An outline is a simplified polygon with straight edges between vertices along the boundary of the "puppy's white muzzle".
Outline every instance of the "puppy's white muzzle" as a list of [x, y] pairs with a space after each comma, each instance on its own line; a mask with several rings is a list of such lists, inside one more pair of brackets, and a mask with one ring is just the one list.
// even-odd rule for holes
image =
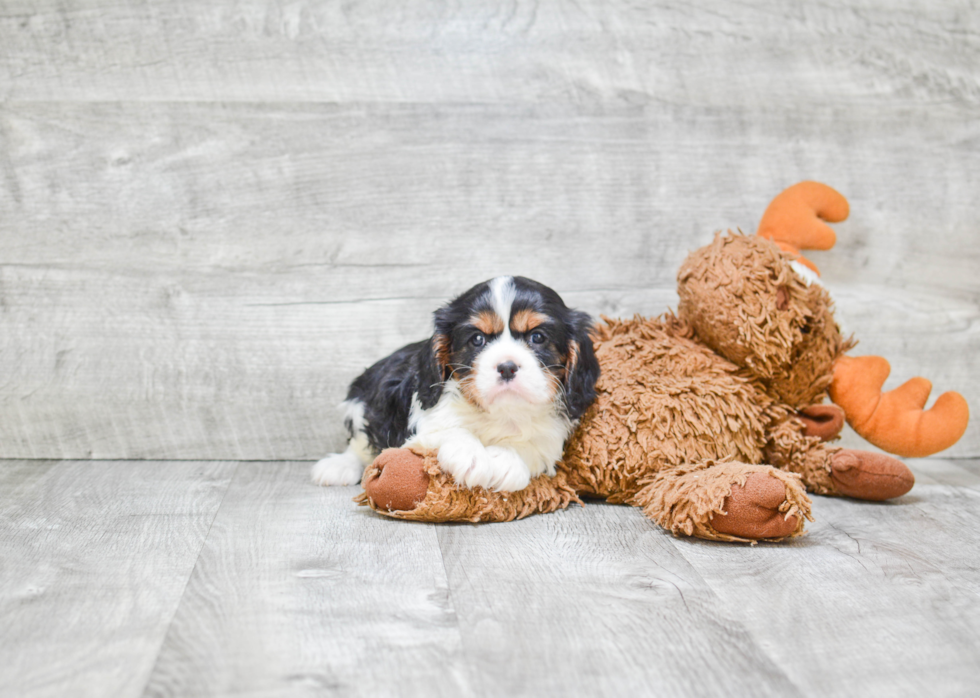
[[487, 346], [477, 359], [474, 366], [476, 376], [474, 383], [480, 396], [486, 405], [505, 404], [520, 401], [536, 405], [550, 402], [553, 397], [552, 380], [542, 367], [533, 352], [524, 344], [506, 335], [497, 339]]

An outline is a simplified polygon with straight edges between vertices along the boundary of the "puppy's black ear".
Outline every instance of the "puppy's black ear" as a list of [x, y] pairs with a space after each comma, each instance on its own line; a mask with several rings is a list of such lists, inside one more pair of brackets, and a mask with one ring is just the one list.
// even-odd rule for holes
[[595, 386], [600, 374], [600, 368], [594, 350], [590, 334], [593, 322], [588, 314], [572, 310], [571, 325], [571, 337], [566, 361], [565, 398], [568, 413], [571, 420], [579, 419], [596, 397]]
[[437, 403], [443, 391], [443, 384], [449, 377], [449, 360], [451, 349], [450, 324], [445, 307], [435, 312], [435, 332], [419, 354], [419, 364], [417, 368], [419, 378], [418, 393], [419, 400], [423, 409], [430, 409]]

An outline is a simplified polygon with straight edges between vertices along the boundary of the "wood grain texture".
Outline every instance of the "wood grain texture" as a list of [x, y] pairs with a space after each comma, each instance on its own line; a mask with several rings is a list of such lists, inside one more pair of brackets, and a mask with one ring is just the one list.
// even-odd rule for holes
[[[877, 2], [787, 6], [780, 3], [509, 3], [439, 4], [215, 2], [93, 0], [73, 3], [12, 1], [0, 13], [0, 457], [308, 459], [340, 447], [343, 435], [334, 411], [350, 380], [371, 362], [428, 332], [431, 310], [475, 282], [505, 272], [538, 278], [590, 312], [659, 314], [673, 303], [674, 274], [684, 255], [727, 226], [752, 231], [770, 197], [800, 178], [825, 180], [850, 197], [853, 216], [839, 227], [837, 248], [813, 255], [838, 302], [839, 316], [862, 342], [860, 351], [888, 357], [896, 383], [918, 373], [980, 405], [980, 281], [980, 225], [975, 202], [980, 177], [980, 30], [972, 3]], [[974, 425], [947, 456], [980, 456], [980, 427]]]
[[487, 695], [572, 695], [595, 696], [652, 695], [675, 696], [750, 695], [805, 696], [729, 611], [681, 556], [669, 534], [646, 520], [638, 509], [601, 504], [592, 505], [503, 525], [441, 527], [439, 538], [467, 660], [473, 666]]
[[[375, 117], [247, 107], [219, 127], [217, 108], [179, 105], [159, 107], [79, 107], [67, 117], [38, 106], [14, 110], [21, 131], [52, 113], [49, 155], [32, 154], [17, 162], [20, 203], [3, 219], [8, 263], [2, 269], [4, 383], [2, 455], [30, 457], [313, 458], [339, 446], [342, 434], [332, 412], [350, 380], [370, 362], [429, 331], [429, 314], [440, 303], [481, 279], [505, 272], [529, 275], [557, 288], [569, 302], [597, 314], [660, 313], [674, 302], [673, 277], [686, 252], [708, 241], [716, 228], [741, 226], [750, 231], [770, 194], [786, 183], [772, 176], [750, 201], [740, 177], [728, 179], [707, 203], [703, 192], [718, 190], [717, 157], [735, 163], [745, 143], [715, 153], [725, 122], [706, 115], [692, 132], [663, 113], [651, 129], [648, 114], [589, 117], [580, 126], [581, 140], [555, 141], [545, 133], [568, 131], [575, 118], [531, 114], [501, 126], [498, 119], [464, 110], [453, 119], [425, 108], [405, 108], [399, 124], [391, 113]], [[816, 254], [846, 326], [864, 341], [861, 350], [886, 355], [898, 376], [926, 373], [942, 389], [957, 387], [973, 401], [980, 392], [977, 367], [978, 290], [971, 272], [979, 251], [959, 237], [936, 243], [925, 279], [892, 281], [875, 251], [859, 262], [846, 249]], [[856, 214], [839, 228], [842, 245], [856, 236], [874, 251], [894, 248], [884, 236], [876, 241], [860, 206], [873, 210], [876, 204], [851, 198]], [[170, 124], [157, 140], [170, 145], [196, 130], [203, 130], [184, 147], [144, 156], [133, 154], [156, 124]], [[55, 196], [47, 179], [67, 150], [69, 171], [104, 170], [95, 179], [73, 176]], [[683, 151], [698, 152], [696, 182], [669, 184]], [[101, 132], [62, 147], [65, 125], [85, 121]], [[787, 124], [782, 133], [755, 133], [761, 151], [784, 147], [794, 130]], [[966, 456], [980, 448], [980, 430], [974, 428], [952, 454]], [[113, 173], [106, 140], [118, 141], [125, 173]], [[484, 132], [491, 127], [525, 135], [515, 142]], [[853, 125], [872, 135], [873, 126], [856, 116]], [[299, 123], [281, 135], [284, 113]], [[861, 276], [848, 268], [859, 263], [876, 272]], [[897, 138], [886, 151], [905, 154]]]
[[390, 521], [358, 508], [350, 501], [358, 488], [319, 488], [309, 483], [308, 463], [242, 463], [226, 496], [164, 642], [144, 696], [301, 695], [408, 695], [461, 696], [477, 694], [463, 660], [460, 635], [433, 526], [392, 526]]
[[793, 103], [805, 107], [893, 96], [897, 107], [947, 102], [976, 106], [980, 101], [974, 58], [980, 42], [980, 29], [973, 4], [965, 0], [937, 4], [918, 0], [799, 4], [789, 8], [774, 0], [690, 5], [669, 0], [643, 3], [595, 0], [574, 3], [493, 1], [460, 4], [414, 1], [396, 5], [380, 0], [346, 3], [218, 0], [205, 6], [186, 0], [134, 4], [120, 0], [88, 0], [67, 5], [57, 0], [7, 0], [0, 18], [5, 60], [0, 79], [6, 99], [96, 101], [130, 100], [496, 103], [533, 102], [642, 103], [655, 98], [728, 109], [733, 104]]
[[[841, 696], [890, 695], [968, 695], [974, 691], [980, 675], [980, 586], [975, 552], [980, 534], [980, 478], [948, 461], [912, 461], [917, 483], [910, 494], [888, 503], [865, 503], [833, 498], [815, 498], [813, 522], [806, 537], [782, 547], [759, 546], [749, 552], [715, 544], [678, 545], [685, 557], [736, 616], [796, 685], [805, 686], [812, 695]], [[823, 638], [836, 638], [830, 648]]]
[[74, 696], [140, 695], [237, 463], [83, 462], [4, 462], [0, 463], [0, 624], [0, 695], [27, 698]]
[[713, 696], [717, 695], [854, 696], [971, 696], [980, 678], [980, 574], [976, 560], [980, 512], [980, 460], [911, 460], [918, 482], [910, 494], [886, 505], [817, 497], [807, 537], [782, 544], [730, 545], [670, 537], [635, 509], [594, 503], [513, 523], [489, 525], [426, 525], [387, 520], [350, 502], [357, 488], [320, 488], [309, 484], [307, 463], [0, 462], [0, 694], [14, 696], [416, 696]]

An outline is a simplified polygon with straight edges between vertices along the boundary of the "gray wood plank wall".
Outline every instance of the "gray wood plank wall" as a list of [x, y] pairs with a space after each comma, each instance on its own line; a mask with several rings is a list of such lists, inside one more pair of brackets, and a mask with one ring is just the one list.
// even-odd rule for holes
[[[334, 407], [357, 372], [405, 342], [426, 336], [433, 307], [480, 280], [501, 273], [525, 274], [550, 284], [580, 308], [609, 314], [660, 313], [674, 302], [674, 274], [685, 254], [726, 226], [753, 230], [769, 198], [801, 178], [824, 180], [850, 197], [852, 212], [833, 251], [812, 254], [837, 300], [841, 323], [861, 340], [860, 352], [885, 355], [894, 365], [889, 388], [917, 373], [932, 378], [938, 391], [957, 387], [976, 408], [980, 391], [980, 16], [975, 2], [658, 2], [288, 3], [231, 1], [7, 0], [0, 5], [0, 458], [310, 459], [342, 445]], [[948, 456], [980, 456], [980, 427], [975, 424]]]

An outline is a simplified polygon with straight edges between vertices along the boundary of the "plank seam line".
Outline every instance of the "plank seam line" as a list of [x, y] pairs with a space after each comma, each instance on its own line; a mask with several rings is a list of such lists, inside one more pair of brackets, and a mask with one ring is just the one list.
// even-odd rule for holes
[[177, 601], [174, 605], [173, 611], [166, 625], [166, 631], [162, 634], [159, 646], [156, 651], [156, 657], [153, 664], [148, 673], [140, 695], [145, 696], [156, 671], [163, 647], [171, 631], [174, 620], [184, 600], [189, 583], [199, 564], [203, 549], [207, 545], [214, 522], [218, 517], [228, 494], [240, 470], [240, 463], [236, 463], [234, 471], [228, 481], [228, 485], [222, 494], [221, 499], [208, 526], [207, 532], [203, 537], [194, 564], [189, 572]]
[[[467, 648], [467, 643], [464, 637], [460, 623], [455, 600], [455, 596], [446, 564], [445, 554], [442, 544], [442, 539], [439, 532], [438, 524], [434, 525], [430, 524], [433, 528], [433, 534], [435, 535], [446, 582], [450, 605], [452, 609], [454, 623], [460, 642], [460, 647], [462, 652], [463, 668], [468, 681], [472, 681], [471, 665], [468, 659], [470, 654]], [[471, 684], [471, 688], [475, 691], [477, 691], [475, 695], [486, 696], [485, 690], [481, 690], [475, 687], [480, 684]]]
[[[760, 654], [770, 661], [774, 670], [778, 671], [789, 684], [798, 690], [798, 695], [802, 697], [812, 695], [805, 692], [801, 686], [792, 678], [787, 670], [766, 648], [747, 623], [735, 617], [729, 617], [728, 620], [742, 631], [747, 639], [753, 644]], [[668, 540], [674, 547], [681, 559], [685, 561], [693, 574], [704, 584], [706, 589], [710, 592], [718, 607], [727, 610], [728, 606], [709, 579], [702, 573], [686, 554], [680, 540], [677, 540], [675, 536], [671, 536]], [[682, 593], [678, 590], [686, 608], [687, 603]]]

